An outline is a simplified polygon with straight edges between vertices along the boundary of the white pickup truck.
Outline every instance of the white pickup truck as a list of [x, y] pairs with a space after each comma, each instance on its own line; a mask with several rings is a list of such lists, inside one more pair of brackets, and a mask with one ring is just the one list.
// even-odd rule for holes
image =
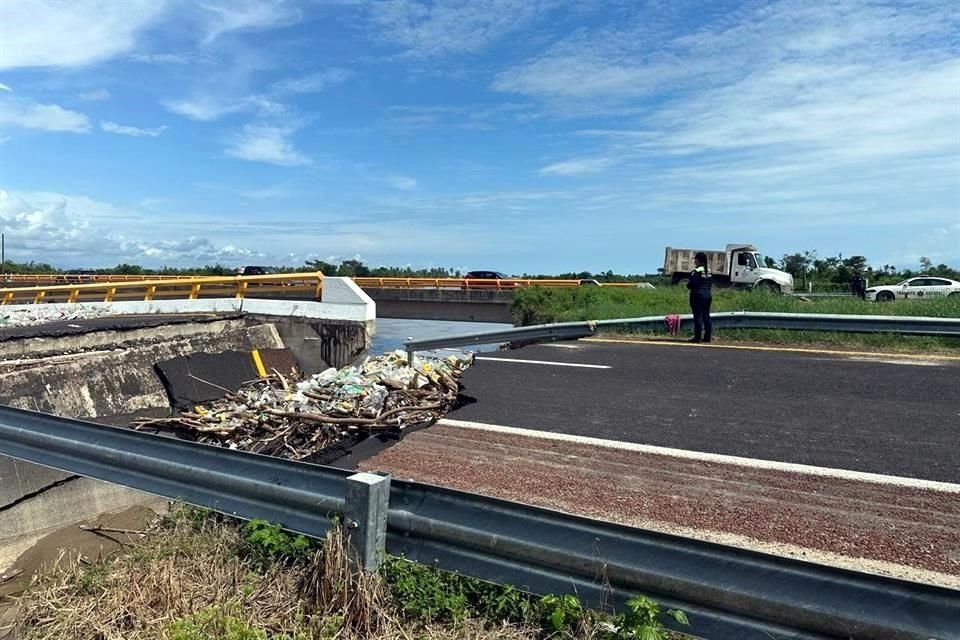
[[[707, 256], [709, 268], [713, 275], [714, 285], [720, 287], [733, 287], [763, 290], [775, 293], [789, 294], [793, 292], [794, 284], [793, 276], [783, 271], [766, 267], [762, 256], [754, 245], [744, 244], [728, 244], [725, 250], [702, 250]], [[664, 273], [671, 276], [671, 281], [674, 285], [685, 283], [694, 267], [694, 256], [700, 250], [667, 247], [665, 252]]]

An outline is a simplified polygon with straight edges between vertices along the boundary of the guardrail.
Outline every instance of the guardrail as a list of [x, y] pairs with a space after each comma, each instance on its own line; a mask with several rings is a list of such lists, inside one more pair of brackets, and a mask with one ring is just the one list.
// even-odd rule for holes
[[[394, 555], [489, 581], [507, 583], [534, 593], [576, 593], [588, 606], [621, 605], [628, 596], [641, 592], [688, 613], [694, 634], [705, 637], [747, 640], [838, 638], [939, 639], [954, 637], [960, 615], [960, 592], [942, 588], [824, 566], [614, 524], [419, 483], [390, 480], [390, 490], [380, 511], [371, 508], [366, 517], [350, 520], [354, 537], [366, 538], [370, 529], [385, 530], [386, 550]], [[0, 454], [184, 501], [245, 519], [262, 518], [281, 523], [293, 531], [319, 538], [328, 530], [333, 514], [353, 508], [349, 486], [357, 477], [341, 470], [182, 441], [171, 438], [3, 407], [0, 411]]]
[[558, 280], [514, 279], [438, 278], [391, 278], [353, 277], [354, 281], [363, 288], [444, 289], [454, 289], [469, 290], [473, 289], [510, 291], [519, 288], [539, 287], [556, 288], [580, 287], [580, 280]]
[[306, 273], [247, 276], [218, 276], [131, 281], [7, 288], [0, 289], [0, 305], [28, 302], [38, 303], [51, 301], [72, 303], [81, 302], [111, 302], [120, 300], [195, 299], [202, 297], [231, 297], [242, 298], [249, 294], [284, 293], [308, 293], [318, 300], [322, 289], [323, 274], [315, 272]]
[[0, 281], [17, 283], [56, 284], [115, 282], [140, 282], [148, 280], [164, 280], [193, 279], [201, 276], [191, 275], [138, 275], [116, 274], [1, 274]]
[[[352, 278], [359, 286], [368, 288], [435, 289], [473, 289], [510, 291], [514, 289], [531, 287], [564, 288], [581, 286], [580, 280], [546, 279], [487, 279], [465, 278], [412, 278], [390, 277], [357, 277]], [[37, 286], [52, 286], [62, 284], [87, 284], [125, 282], [170, 281], [185, 281], [204, 280], [210, 277], [232, 279], [237, 276], [194, 276], [172, 275], [167, 276], [133, 275], [34, 274], [8, 274], [0, 276], [0, 283], [28, 284], [33, 283]], [[260, 277], [279, 281], [302, 274], [288, 274], [278, 273]], [[602, 283], [602, 286], [636, 288], [639, 283]]]
[[[909, 335], [960, 337], [960, 318], [924, 317], [884, 315], [862, 315], [748, 312], [720, 312], [711, 314], [714, 329], [777, 329], [863, 333], [893, 333]], [[410, 340], [403, 343], [410, 359], [418, 351], [489, 344], [536, 342], [577, 339], [591, 336], [603, 331], [652, 331], [665, 330], [665, 316], [646, 317], [548, 324], [493, 331], [454, 335], [431, 339]], [[679, 315], [681, 322], [693, 322], [692, 314]]]
[[[59, 302], [78, 302], [126, 300], [151, 300], [161, 298], [194, 298], [213, 295], [242, 298], [249, 292], [259, 294], [277, 292], [288, 294], [312, 291], [318, 298], [322, 287], [323, 274], [311, 272], [249, 276], [112, 276], [10, 275], [0, 278], [0, 282], [35, 282], [44, 284], [0, 288], [0, 305], [22, 302], [38, 303], [55, 299]], [[565, 288], [581, 286], [579, 280], [480, 279], [383, 278], [352, 277], [361, 288], [499, 291], [507, 292], [530, 287]], [[603, 286], [636, 287], [636, 283], [610, 283]]]

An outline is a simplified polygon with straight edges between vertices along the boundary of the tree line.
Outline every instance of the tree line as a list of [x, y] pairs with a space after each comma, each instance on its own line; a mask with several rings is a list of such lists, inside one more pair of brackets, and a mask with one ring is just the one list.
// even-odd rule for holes
[[928, 257], [920, 257], [920, 270], [905, 269], [899, 270], [894, 265], [886, 264], [879, 266], [871, 265], [865, 256], [856, 255], [845, 258], [841, 254], [836, 256], [819, 257], [816, 250], [784, 255], [778, 263], [767, 256], [767, 266], [778, 268], [793, 275], [797, 285], [805, 289], [809, 284], [815, 288], [827, 285], [848, 286], [854, 276], [859, 274], [873, 284], [893, 284], [902, 280], [920, 275], [928, 275], [960, 280], [960, 271], [945, 264], [934, 265]]
[[[815, 250], [783, 255], [780, 261], [766, 256], [766, 266], [783, 270], [794, 276], [798, 288], [815, 287], [848, 286], [855, 274], [859, 274], [874, 284], [892, 283], [918, 275], [930, 275], [960, 280], [960, 270], [944, 264], [935, 264], [927, 257], [920, 258], [920, 270], [898, 269], [891, 264], [871, 265], [866, 257], [858, 255], [845, 258], [841, 255], [820, 257]], [[357, 277], [448, 278], [460, 278], [464, 274], [458, 269], [438, 267], [423, 268], [378, 266], [370, 266], [357, 259], [348, 259], [337, 264], [320, 260], [306, 261], [303, 266], [279, 266], [270, 268], [279, 273], [306, 271], [319, 271], [328, 276]], [[3, 266], [4, 273], [32, 274], [175, 275], [226, 276], [236, 274], [237, 268], [219, 264], [190, 267], [173, 267], [147, 268], [136, 264], [122, 263], [113, 267], [83, 270], [67, 270], [59, 269], [48, 263], [30, 261], [25, 263], [7, 261]], [[621, 274], [610, 270], [602, 272], [581, 271], [550, 274], [523, 274], [517, 277], [525, 279], [554, 279], [577, 280], [592, 279], [601, 282], [649, 282], [655, 284], [669, 284], [669, 275], [660, 270], [656, 273]]]

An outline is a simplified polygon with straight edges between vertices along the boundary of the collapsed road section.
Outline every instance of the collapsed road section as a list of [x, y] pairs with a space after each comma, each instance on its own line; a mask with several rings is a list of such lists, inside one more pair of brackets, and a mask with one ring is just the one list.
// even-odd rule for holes
[[[0, 404], [57, 415], [125, 426], [138, 419], [161, 418], [182, 410], [185, 401], [221, 398], [225, 391], [238, 392], [242, 383], [278, 372], [298, 371], [307, 376], [350, 364], [368, 349], [375, 327], [375, 303], [348, 279], [327, 278], [321, 302], [221, 299], [107, 303], [84, 305], [49, 304], [0, 307]], [[45, 532], [92, 516], [152, 500], [147, 495], [0, 456], [0, 568]]]

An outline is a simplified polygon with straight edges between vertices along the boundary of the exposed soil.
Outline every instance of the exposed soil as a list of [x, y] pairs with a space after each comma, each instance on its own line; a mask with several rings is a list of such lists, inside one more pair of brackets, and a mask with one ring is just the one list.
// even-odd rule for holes
[[[16, 609], [16, 597], [28, 587], [36, 576], [42, 575], [61, 562], [67, 562], [76, 558], [90, 562], [113, 555], [138, 538], [139, 534], [83, 530], [80, 525], [131, 531], [144, 531], [156, 517], [157, 511], [142, 505], [137, 505], [119, 512], [102, 515], [85, 522], [61, 528], [43, 537], [21, 554], [13, 564], [0, 577], [0, 640], [9, 639], [9, 627]], [[155, 506], [160, 507], [159, 500]]]

